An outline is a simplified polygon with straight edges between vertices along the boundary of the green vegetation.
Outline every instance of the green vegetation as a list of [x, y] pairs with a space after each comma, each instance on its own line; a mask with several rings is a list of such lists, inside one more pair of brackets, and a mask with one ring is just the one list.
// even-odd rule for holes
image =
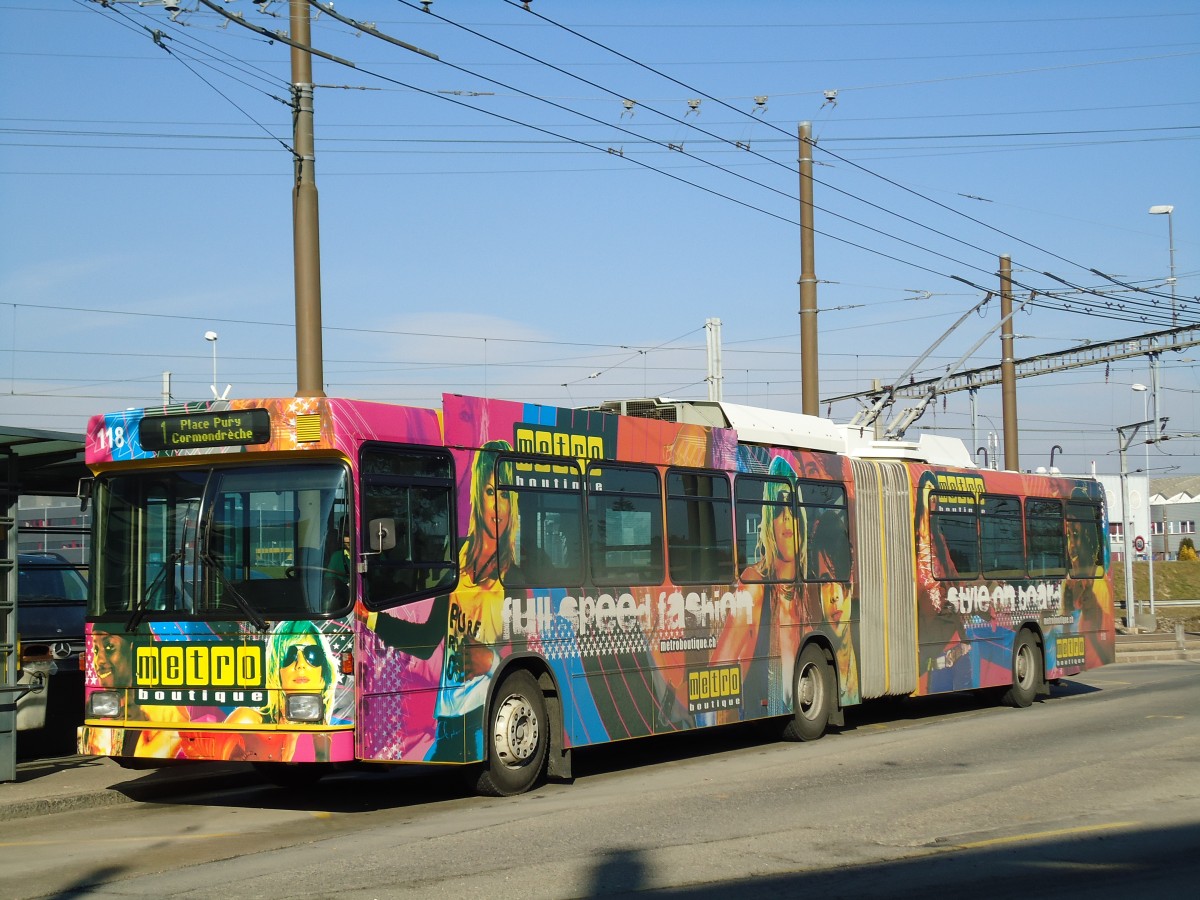
[[[1196, 605], [1185, 607], [1165, 607], [1156, 609], [1160, 630], [1173, 627], [1175, 622], [1182, 622], [1188, 631], [1200, 631], [1200, 560], [1181, 561], [1155, 562], [1153, 567], [1155, 600], [1194, 600]], [[1135, 562], [1133, 566], [1133, 591], [1135, 599], [1142, 601], [1142, 612], [1149, 612], [1146, 603], [1149, 596], [1149, 563]], [[1115, 599], [1122, 604], [1125, 596], [1124, 567], [1122, 562], [1115, 562], [1111, 564]], [[1118, 609], [1118, 617], [1122, 618], [1122, 610]]]
[[[1153, 566], [1155, 600], [1195, 600], [1200, 607], [1200, 561], [1157, 561]], [[1145, 562], [1133, 562], [1133, 588], [1135, 599], [1146, 599], [1149, 595], [1149, 564]], [[1123, 601], [1125, 596], [1124, 567], [1123, 562], [1113, 562], [1111, 566], [1115, 597], [1119, 601]]]

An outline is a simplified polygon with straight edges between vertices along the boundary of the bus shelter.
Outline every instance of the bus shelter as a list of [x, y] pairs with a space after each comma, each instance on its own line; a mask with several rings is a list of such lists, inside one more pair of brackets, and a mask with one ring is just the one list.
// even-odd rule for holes
[[18, 594], [19, 514], [20, 497], [30, 495], [75, 496], [79, 479], [88, 475], [83, 459], [84, 439], [83, 435], [0, 426], [0, 676], [0, 782], [16, 780], [17, 701], [35, 685], [37, 681], [26, 678], [22, 685], [17, 630]]

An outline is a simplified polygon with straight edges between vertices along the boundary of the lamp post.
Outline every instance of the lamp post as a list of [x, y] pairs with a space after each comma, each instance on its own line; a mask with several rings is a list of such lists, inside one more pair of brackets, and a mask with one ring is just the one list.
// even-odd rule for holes
[[216, 331], [205, 331], [204, 339], [212, 344], [212, 358], [213, 378], [211, 388], [215, 399], [220, 399], [217, 384], [217, 345], [218, 335]]
[[1168, 284], [1170, 285], [1172, 306], [1172, 328], [1177, 327], [1176, 293], [1176, 285], [1173, 238], [1173, 205], [1157, 205], [1149, 207], [1148, 213], [1152, 215], [1166, 215], [1168, 223], [1169, 255], [1169, 273]]
[[[1147, 560], [1148, 564], [1148, 582], [1149, 610], [1151, 615], [1155, 615], [1155, 600], [1153, 555], [1154, 549], [1153, 514], [1150, 499], [1151, 495], [1150, 482], [1149, 447], [1149, 434], [1144, 444], [1145, 456], [1144, 468], [1146, 481], [1145, 496], [1148, 518], [1148, 534], [1149, 548]], [[1143, 418], [1147, 419], [1147, 399], [1149, 391], [1146, 385], [1136, 383], [1131, 386], [1132, 391], [1141, 393], [1143, 401]]]

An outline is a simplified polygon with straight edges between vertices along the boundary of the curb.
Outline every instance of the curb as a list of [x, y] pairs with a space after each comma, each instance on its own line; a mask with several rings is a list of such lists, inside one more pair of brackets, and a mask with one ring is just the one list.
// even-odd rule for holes
[[53, 814], [103, 808], [135, 802], [134, 799], [112, 788], [75, 794], [44, 798], [34, 798], [7, 803], [0, 803], [0, 821], [8, 821]]
[[1176, 650], [1142, 650], [1129, 653], [1118, 652], [1114, 664], [1128, 664], [1163, 661], [1193, 661], [1200, 662], [1200, 650]]
[[1192, 632], [1185, 632], [1181, 627], [1177, 627], [1174, 632], [1138, 632], [1126, 634], [1118, 634], [1116, 641], [1116, 664], [1127, 663], [1165, 661], [1200, 661], [1200, 636]]
[[[186, 795], [190, 793], [263, 785], [262, 777], [247, 767], [232, 768], [227, 764], [217, 770], [206, 767], [199, 771], [191, 767], [152, 770], [119, 770], [109, 773], [106, 784], [89, 789], [4, 801], [4, 786], [0, 784], [0, 822], [61, 813], [104, 808]], [[156, 779], [155, 774], [170, 772]]]

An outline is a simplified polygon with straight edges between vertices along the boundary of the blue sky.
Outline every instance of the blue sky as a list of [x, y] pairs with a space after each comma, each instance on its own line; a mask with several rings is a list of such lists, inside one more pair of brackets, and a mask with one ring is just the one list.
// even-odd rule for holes
[[[1168, 256], [1168, 217], [1147, 215], [1150, 205], [1171, 204], [1180, 324], [1197, 323], [1200, 264], [1196, 143], [1200, 130], [1200, 12], [1183, 0], [996, 3], [661, 2], [534, 0], [531, 13], [503, 0], [434, 0], [431, 16], [400, 0], [338, 0], [338, 12], [440, 56], [434, 62], [320, 15], [313, 26], [314, 45], [356, 66], [314, 60], [326, 391], [330, 394], [435, 406], [443, 390], [573, 406], [632, 396], [707, 397], [704, 320], [722, 319], [725, 399], [799, 411], [797, 122], [811, 120], [818, 142], [815, 192], [821, 398], [845, 395], [897, 377], [996, 282], [999, 254], [1010, 254], [1017, 283], [1047, 291], [1064, 287], [1044, 272], [1107, 295], [1046, 298], [1016, 318], [1018, 358], [1167, 328]], [[90, 413], [159, 402], [164, 370], [177, 400], [209, 397], [214, 357], [204, 332], [217, 331], [217, 380], [237, 397], [295, 393], [287, 50], [189, 0], [175, 21], [161, 5], [80, 0], [4, 0], [0, 15], [0, 425], [81, 432]], [[1022, 469], [1048, 464], [1051, 445], [1063, 470], [1116, 472], [1117, 426], [1143, 419], [1145, 358], [1018, 381]], [[998, 387], [977, 393], [975, 431], [967, 392], [946, 395], [914, 426], [983, 445], [1003, 421]], [[1199, 433], [1200, 348], [1162, 355], [1160, 402], [1174, 434]], [[951, 334], [916, 375], [935, 376], [960, 357], [1000, 318], [995, 300]], [[1180, 438], [1151, 450], [1152, 475], [1196, 472], [1197, 442]], [[269, 31], [287, 28], [285, 2], [221, 4]], [[965, 366], [996, 363], [1000, 338], [991, 337]], [[1092, 267], [1153, 293], [1133, 295], [1087, 271]], [[842, 422], [857, 408], [845, 400], [829, 409]]]

